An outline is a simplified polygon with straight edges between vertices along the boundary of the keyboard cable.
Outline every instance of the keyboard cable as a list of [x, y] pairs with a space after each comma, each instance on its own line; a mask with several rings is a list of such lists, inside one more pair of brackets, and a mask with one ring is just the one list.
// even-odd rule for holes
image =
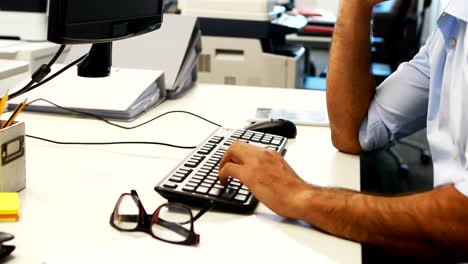
[[[55, 107], [76, 114], [93, 118], [103, 122], [107, 124], [121, 129], [130, 130], [138, 128], [146, 125], [160, 118], [170, 114], [187, 114], [196, 117], [205, 121], [217, 127], [222, 127], [218, 124], [192, 112], [180, 110], [169, 111], [159, 115], [149, 120], [134, 126], [124, 126], [110, 121], [98, 115], [84, 111], [81, 111], [61, 106], [46, 99], [38, 98], [28, 103], [27, 106], [41, 101], [50, 104]], [[32, 138], [38, 140], [44, 141], [50, 143], [61, 145], [127, 145], [131, 144], [152, 145], [158, 145], [182, 149], [195, 149], [197, 146], [181, 146], [173, 144], [168, 143], [156, 142], [134, 141], [108, 142], [64, 142], [31, 135], [26, 135], [26, 137]]]

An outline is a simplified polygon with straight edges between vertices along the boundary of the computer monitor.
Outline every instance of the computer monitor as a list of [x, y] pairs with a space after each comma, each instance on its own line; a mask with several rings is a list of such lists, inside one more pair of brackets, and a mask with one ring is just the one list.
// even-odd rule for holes
[[104, 77], [109, 75], [112, 62], [112, 41], [128, 38], [156, 30], [161, 27], [163, 15], [163, 0], [50, 0], [49, 5], [48, 38], [49, 41], [60, 44], [93, 44], [88, 56], [82, 61], [78, 67], [78, 75], [85, 77]]

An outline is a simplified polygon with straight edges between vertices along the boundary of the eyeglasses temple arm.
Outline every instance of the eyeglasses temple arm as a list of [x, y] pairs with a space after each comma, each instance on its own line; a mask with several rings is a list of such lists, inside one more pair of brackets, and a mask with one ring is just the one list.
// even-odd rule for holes
[[213, 201], [211, 201], [209, 205], [198, 212], [193, 218], [193, 222], [195, 222], [197, 220], [204, 214], [208, 211], [212, 209], [215, 205], [215, 202]]
[[162, 219], [158, 219], [156, 222], [157, 224], [167, 228], [181, 235], [182, 236], [187, 237], [190, 233], [190, 231], [178, 224], [173, 222], [169, 222]]

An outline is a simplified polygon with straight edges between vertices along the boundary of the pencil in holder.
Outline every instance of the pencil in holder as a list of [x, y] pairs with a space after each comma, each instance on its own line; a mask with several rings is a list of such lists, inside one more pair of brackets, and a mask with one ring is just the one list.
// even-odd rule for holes
[[[0, 149], [1, 153], [0, 168], [0, 192], [18, 192], [22, 190], [26, 187], [26, 170], [25, 147], [25, 122], [14, 122], [13, 124], [0, 130]], [[2, 127], [7, 121], [1, 120]]]

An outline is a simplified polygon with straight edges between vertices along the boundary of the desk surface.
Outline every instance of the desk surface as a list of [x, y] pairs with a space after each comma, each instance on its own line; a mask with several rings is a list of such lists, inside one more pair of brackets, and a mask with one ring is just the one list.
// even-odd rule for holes
[[[147, 210], [151, 211], [164, 201], [153, 189], [156, 183], [170, 172], [190, 151], [158, 146], [60, 146], [27, 138], [27, 188], [21, 192], [21, 220], [16, 223], [1, 223], [0, 230], [16, 235], [14, 243], [17, 247], [8, 263], [39, 263], [59, 252], [66, 252], [71, 249], [81, 252], [92, 246], [98, 246], [121, 240], [144, 238], [146, 234], [120, 233], [109, 226], [109, 217], [120, 194], [134, 189], [138, 191]], [[311, 262], [310, 256], [328, 260], [332, 263], [361, 263], [361, 248], [359, 244], [334, 237], [318, 231], [311, 227], [279, 217], [260, 204], [253, 216], [236, 215], [217, 212], [208, 212], [194, 225], [201, 238], [201, 245], [195, 250], [202, 250], [215, 245], [223, 245], [225, 241], [213, 241], [214, 234], [219, 231], [213, 227], [232, 228], [227, 246], [237, 245], [235, 249], [220, 250], [215, 248], [213, 254], [225, 258], [226, 254], [237, 255], [252, 249], [252, 243], [259, 246], [253, 252], [258, 253], [249, 257], [248, 263], [272, 263], [282, 258], [291, 260], [295, 263]], [[325, 110], [325, 94], [321, 92], [302, 90], [259, 88], [199, 84], [179, 100], [168, 101], [128, 125], [142, 122], [170, 110], [182, 110], [191, 111], [226, 127], [243, 128], [254, 114], [257, 107], [295, 108], [313, 110]], [[214, 126], [194, 117], [182, 114], [169, 115], [136, 130], [122, 130], [95, 120], [27, 113], [19, 117], [26, 122], [26, 134], [62, 141], [157, 141], [192, 146], [197, 145], [214, 130]], [[337, 186], [360, 190], [359, 157], [338, 153], [331, 144], [329, 127], [298, 126], [298, 138], [289, 142], [286, 158], [299, 175], [309, 182], [324, 186]], [[255, 225], [226, 225], [244, 219], [269, 228], [273, 237], [255, 237]], [[196, 254], [192, 257], [196, 262], [207, 261], [201, 258]], [[282, 232], [281, 243], [273, 241], [279, 237], [276, 232]], [[281, 252], [274, 245], [280, 245], [285, 250]], [[156, 253], [161, 244], [154, 243]], [[242, 243], [247, 237], [251, 243]], [[209, 257], [213, 261], [220, 261], [215, 257]], [[179, 256], [175, 255], [173, 260], [177, 262]], [[303, 250], [290, 251], [294, 248]], [[159, 256], [154, 252], [155, 259]]]

